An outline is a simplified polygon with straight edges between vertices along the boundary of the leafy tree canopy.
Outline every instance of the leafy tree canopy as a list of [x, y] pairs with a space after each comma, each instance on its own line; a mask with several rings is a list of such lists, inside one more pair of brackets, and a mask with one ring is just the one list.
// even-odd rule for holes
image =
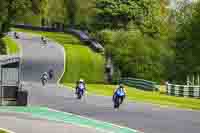
[[0, 33], [2, 34], [4, 32], [8, 31], [10, 24], [11, 24], [15, 21], [18, 16], [23, 16], [31, 6], [31, 2], [33, 1], [30, 0], [0, 0], [0, 29]]

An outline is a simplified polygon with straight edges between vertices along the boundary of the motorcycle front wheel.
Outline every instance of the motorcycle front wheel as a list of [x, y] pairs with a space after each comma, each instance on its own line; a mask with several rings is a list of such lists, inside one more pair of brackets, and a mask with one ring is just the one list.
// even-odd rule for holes
[[120, 101], [121, 97], [120, 99], [117, 95], [114, 101], [114, 108], [119, 108], [120, 104]]
[[47, 82], [47, 80], [42, 80], [42, 85], [45, 86]]
[[81, 99], [82, 97], [82, 95], [80, 91], [78, 92], [77, 93], [77, 99]]

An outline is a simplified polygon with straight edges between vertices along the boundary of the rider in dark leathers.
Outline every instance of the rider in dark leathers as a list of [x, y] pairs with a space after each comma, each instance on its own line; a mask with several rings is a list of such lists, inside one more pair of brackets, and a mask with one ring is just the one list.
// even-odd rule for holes
[[42, 84], [45, 85], [45, 80], [47, 83], [48, 77], [48, 73], [46, 72], [44, 72], [41, 77]]
[[48, 72], [49, 78], [50, 80], [53, 79], [54, 75], [54, 73], [53, 69], [50, 69]]

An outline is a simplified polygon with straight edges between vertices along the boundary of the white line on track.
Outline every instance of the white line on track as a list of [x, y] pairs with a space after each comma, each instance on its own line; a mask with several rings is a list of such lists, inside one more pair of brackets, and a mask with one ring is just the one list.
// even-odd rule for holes
[[82, 116], [79, 115], [66, 112], [59, 111], [51, 108], [47, 108], [48, 110], [56, 112], [61, 112], [65, 114], [68, 114], [80, 117], [81, 118], [87, 119], [88, 120], [92, 120], [107, 124], [111, 125], [115, 127], [124, 128], [126, 128], [134, 132], [140, 133], [144, 133], [143, 132], [133, 129], [126, 127], [120, 126], [112, 123], [101, 121], [94, 119]]

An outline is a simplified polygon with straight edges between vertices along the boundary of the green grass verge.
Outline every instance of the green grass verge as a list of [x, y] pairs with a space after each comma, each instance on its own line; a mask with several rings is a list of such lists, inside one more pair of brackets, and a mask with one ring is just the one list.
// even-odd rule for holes
[[81, 44], [80, 40], [77, 38], [69, 34], [68, 34], [61, 32], [51, 32], [35, 31], [25, 29], [13, 28], [10, 30], [14, 31], [21, 32], [29, 33], [29, 35], [37, 35], [44, 36], [57, 42], [63, 45], [72, 44]]
[[27, 32], [33, 34], [37, 34], [45, 36], [61, 44], [64, 48], [66, 53], [66, 57], [65, 72], [61, 80], [61, 83], [72, 82], [74, 82], [81, 78], [85, 79], [87, 82], [94, 83], [99, 83], [104, 81], [104, 66], [105, 60], [103, 56], [97, 53], [92, 51], [89, 47], [83, 45], [80, 41], [80, 40], [70, 34], [54, 32], [49, 32], [35, 31], [20, 29], [13, 29], [13, 30], [21, 32]]
[[[200, 110], [200, 99], [196, 99], [180, 97], [168, 96], [164, 94], [163, 95], [163, 90], [160, 92], [148, 92], [129, 87], [126, 86], [127, 94], [127, 98], [130, 100], [137, 101], [146, 102], [150, 103], [168, 107], [168, 106], [173, 107], [184, 108], [189, 109]], [[94, 94], [108, 96], [112, 96], [113, 94], [113, 92], [116, 87], [117, 86], [111, 85], [93, 84], [88, 84], [87, 87], [89, 93]], [[74, 84], [69, 83], [64, 85], [67, 85], [65, 86], [73, 87], [76, 85]]]
[[1, 130], [0, 129], [0, 133], [8, 133], [8, 132]]
[[67, 52], [66, 59], [67, 61], [65, 71], [66, 71], [63, 76], [61, 80], [61, 83], [65, 83], [66, 81], [70, 82], [74, 82], [78, 80], [80, 77], [84, 79], [88, 82], [92, 83], [93, 82], [103, 82], [104, 80], [104, 58], [99, 54], [95, 53], [89, 48], [84, 46], [78, 45], [71, 45], [67, 44], [69, 45], [64, 45], [64, 47]]
[[6, 36], [2, 38], [3, 45], [4, 44], [5, 44], [7, 52], [7, 54], [15, 54], [19, 53], [20, 50], [17, 44], [13, 39], [8, 36]]

